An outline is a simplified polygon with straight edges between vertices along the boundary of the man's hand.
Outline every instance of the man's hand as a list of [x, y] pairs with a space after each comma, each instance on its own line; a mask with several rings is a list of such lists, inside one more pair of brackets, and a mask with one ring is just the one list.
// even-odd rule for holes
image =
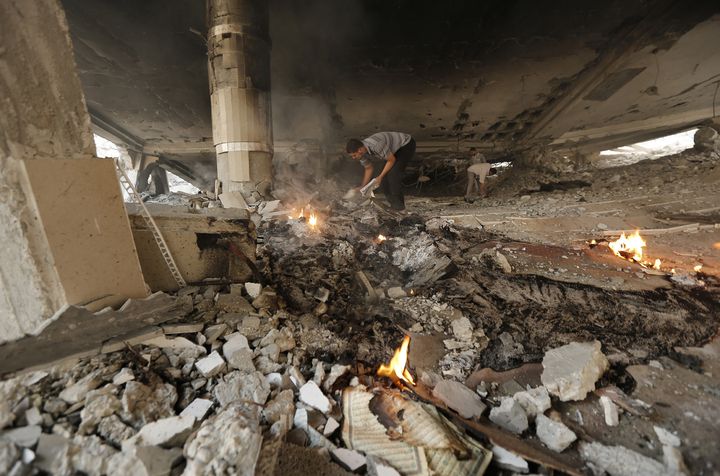
[[382, 176], [379, 176], [375, 178], [375, 182], [373, 188], [373, 189], [377, 189], [380, 188], [381, 184], [383, 179]]

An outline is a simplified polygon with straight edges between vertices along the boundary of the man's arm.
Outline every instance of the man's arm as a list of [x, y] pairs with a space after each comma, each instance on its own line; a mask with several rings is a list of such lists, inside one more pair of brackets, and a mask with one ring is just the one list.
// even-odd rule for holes
[[373, 165], [371, 164], [367, 164], [369, 165], [364, 166], [364, 175], [362, 183], [358, 188], [359, 189], [365, 186], [371, 180], [374, 170]]

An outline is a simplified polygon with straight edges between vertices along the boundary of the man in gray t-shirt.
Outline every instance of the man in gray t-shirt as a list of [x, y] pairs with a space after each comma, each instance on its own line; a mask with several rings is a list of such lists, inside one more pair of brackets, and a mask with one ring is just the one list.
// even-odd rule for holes
[[405, 209], [402, 179], [405, 168], [414, 155], [416, 146], [415, 141], [409, 134], [398, 132], [380, 132], [370, 136], [363, 140], [351, 139], [347, 142], [346, 150], [354, 160], [358, 160], [364, 168], [363, 181], [358, 189], [369, 183], [372, 178], [374, 170], [372, 159], [383, 160], [385, 164], [381, 172], [375, 179], [375, 183], [384, 193], [393, 209], [400, 210]]

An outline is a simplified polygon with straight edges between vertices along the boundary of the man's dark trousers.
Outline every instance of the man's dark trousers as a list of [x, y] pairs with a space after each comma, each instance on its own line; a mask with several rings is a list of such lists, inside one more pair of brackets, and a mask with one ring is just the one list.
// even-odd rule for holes
[[411, 138], [410, 142], [396, 151], [395, 154], [396, 160], [394, 165], [383, 180], [381, 186], [380, 190], [384, 193], [392, 208], [396, 210], [405, 210], [403, 186], [403, 180], [405, 168], [412, 159], [416, 149], [416, 144], [415, 140]]

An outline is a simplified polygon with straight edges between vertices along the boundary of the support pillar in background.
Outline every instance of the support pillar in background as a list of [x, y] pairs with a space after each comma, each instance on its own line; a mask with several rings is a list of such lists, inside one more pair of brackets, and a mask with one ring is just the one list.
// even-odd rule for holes
[[206, 0], [209, 29], [208, 36], [208, 66], [211, 101], [213, 138], [217, 156], [217, 171], [223, 192], [239, 191], [250, 200], [254, 191], [266, 197], [269, 192], [272, 178], [272, 126], [270, 92], [270, 51], [268, 5], [267, 0]]

